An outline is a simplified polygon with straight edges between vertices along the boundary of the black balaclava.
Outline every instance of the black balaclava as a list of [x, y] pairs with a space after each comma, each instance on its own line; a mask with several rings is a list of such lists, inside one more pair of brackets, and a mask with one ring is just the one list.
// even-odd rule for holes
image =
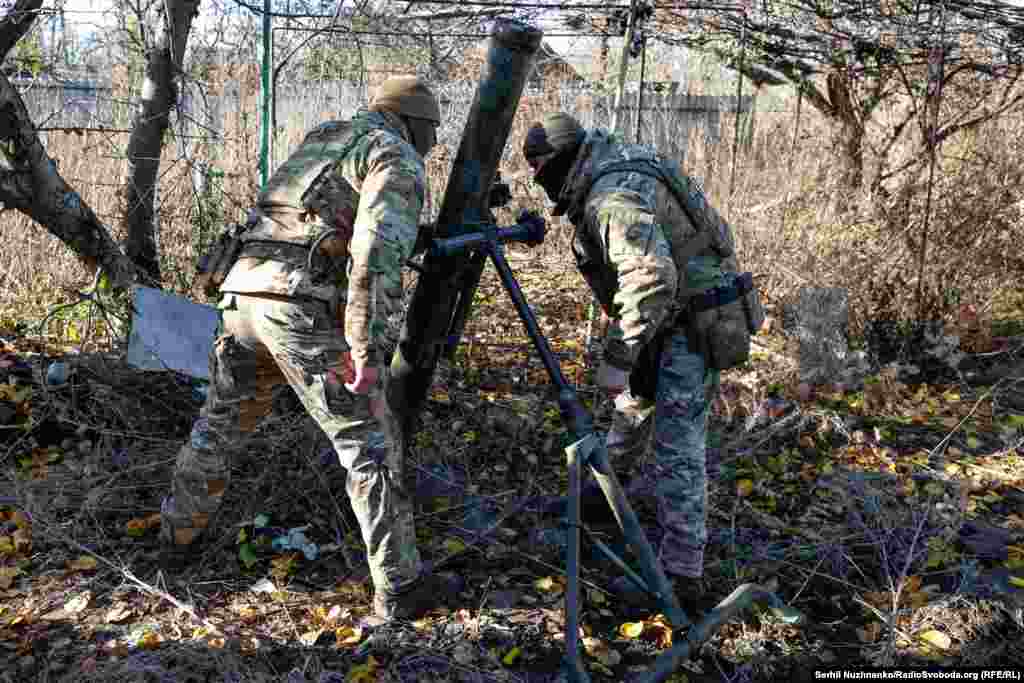
[[567, 177], [576, 159], [580, 146], [577, 144], [558, 151], [552, 158], [548, 160], [534, 178], [535, 182], [543, 188], [551, 201], [557, 203]]

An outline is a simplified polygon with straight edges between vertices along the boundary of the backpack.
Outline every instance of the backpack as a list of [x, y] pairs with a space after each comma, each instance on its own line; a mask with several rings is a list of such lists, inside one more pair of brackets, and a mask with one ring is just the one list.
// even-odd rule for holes
[[[675, 162], [666, 160], [630, 159], [611, 163], [598, 169], [590, 180], [586, 192], [603, 176], [617, 172], [635, 172], [655, 178], [666, 186], [697, 231], [697, 236], [687, 236], [678, 221], [662, 227], [669, 242], [679, 277], [677, 289], [679, 299], [684, 305], [677, 322], [687, 331], [690, 348], [704, 356], [708, 369], [725, 370], [744, 364], [749, 358], [752, 335], [757, 333], [764, 321], [764, 314], [751, 272], [738, 272], [731, 228], [709, 203], [697, 183], [681, 171]], [[721, 269], [732, 276], [731, 281], [721, 286], [692, 290], [685, 288], [687, 262], [709, 247], [719, 256]]]

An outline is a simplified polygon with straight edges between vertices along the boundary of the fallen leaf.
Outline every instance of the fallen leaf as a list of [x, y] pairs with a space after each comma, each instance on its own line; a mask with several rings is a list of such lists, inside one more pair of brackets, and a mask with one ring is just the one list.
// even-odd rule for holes
[[260, 561], [251, 543], [244, 543], [239, 547], [239, 551], [238, 555], [241, 562], [245, 565], [246, 569], [250, 569]]
[[797, 609], [787, 606], [781, 607], [772, 607], [770, 610], [771, 614], [785, 624], [796, 625], [806, 621], [805, 615]]
[[643, 639], [654, 642], [659, 649], [664, 649], [671, 647], [673, 634], [671, 625], [668, 624], [664, 616], [659, 614], [652, 619], [644, 623]]
[[877, 641], [879, 636], [881, 633], [882, 625], [878, 622], [873, 622], [868, 624], [863, 628], [855, 629], [859, 640], [864, 643], [873, 643]]
[[12, 586], [15, 578], [23, 572], [18, 567], [0, 567], [0, 589], [7, 589]]
[[91, 556], [85, 555], [68, 562], [68, 569], [71, 571], [88, 571], [95, 570], [98, 564], [97, 560]]
[[363, 636], [362, 628], [358, 626], [343, 626], [336, 629], [335, 634], [336, 636], [337, 646], [351, 646], [359, 643]]
[[639, 638], [643, 632], [644, 628], [644, 622], [626, 622], [621, 625], [619, 629], [619, 633], [623, 638], [634, 639]]
[[932, 629], [923, 633], [919, 637], [930, 645], [943, 650], [949, 649], [952, 643], [950, 636], [940, 631]]
[[147, 631], [141, 635], [136, 644], [139, 649], [148, 650], [154, 650], [163, 642], [164, 638], [154, 631]]
[[737, 496], [741, 498], [747, 497], [753, 492], [754, 484], [752, 480], [748, 479], [744, 479], [737, 481]]
[[127, 603], [117, 603], [108, 610], [105, 616], [105, 621], [108, 623], [116, 623], [124, 621], [133, 615], [133, 610]]
[[562, 591], [561, 585], [551, 576], [547, 576], [538, 579], [534, 581], [533, 586], [537, 591], [549, 593], [558, 593]]
[[92, 595], [90, 591], [86, 591], [81, 593], [67, 602], [64, 607], [65, 612], [72, 615], [77, 614], [85, 610], [92, 598]]
[[367, 658], [367, 663], [350, 668], [346, 678], [347, 683], [375, 683], [377, 680], [377, 669], [379, 665], [376, 659], [372, 655]]
[[455, 538], [447, 538], [443, 545], [446, 552], [452, 554], [461, 552], [466, 549], [466, 545], [461, 539]]
[[140, 537], [144, 535], [148, 528], [144, 519], [131, 519], [126, 524], [126, 532], [128, 536], [135, 537]]
[[319, 628], [300, 635], [299, 639], [302, 644], [307, 646], [311, 646], [315, 644], [324, 631], [324, 628]]
[[504, 665], [509, 666], [513, 665], [514, 663], [522, 653], [521, 648], [515, 646], [504, 655], [501, 660]]

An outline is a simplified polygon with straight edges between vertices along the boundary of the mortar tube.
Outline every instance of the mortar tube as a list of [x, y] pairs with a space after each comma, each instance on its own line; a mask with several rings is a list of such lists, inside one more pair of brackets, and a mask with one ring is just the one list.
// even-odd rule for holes
[[[449, 179], [436, 223], [438, 237], [447, 238], [478, 230], [487, 215], [489, 192], [499, 164], [519, 101], [543, 35], [539, 29], [515, 20], [501, 19], [495, 21], [479, 83]], [[406, 435], [412, 431], [434, 374], [439, 357], [446, 347], [453, 353], [461, 335], [461, 325], [468, 319], [471, 302], [485, 261], [464, 255], [446, 257], [428, 253], [424, 260], [424, 268], [410, 302], [398, 347], [392, 360], [389, 400], [402, 421]], [[461, 309], [457, 327], [453, 327], [453, 315]]]

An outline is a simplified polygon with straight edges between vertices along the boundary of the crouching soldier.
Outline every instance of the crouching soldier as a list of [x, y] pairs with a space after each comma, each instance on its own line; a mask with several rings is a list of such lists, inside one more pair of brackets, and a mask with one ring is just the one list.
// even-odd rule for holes
[[[597, 384], [615, 398], [615, 416], [606, 443], [612, 463], [641, 459], [653, 431], [655, 458], [653, 476], [658, 518], [663, 534], [658, 556], [685, 609], [692, 614], [701, 604], [707, 504], [705, 445], [709, 402], [717, 385], [717, 371], [742, 362], [749, 351], [749, 322], [744, 311], [753, 285], [749, 274], [737, 277], [731, 234], [688, 177], [649, 148], [625, 143], [601, 130], [586, 131], [567, 113], [555, 113], [532, 125], [522, 150], [537, 182], [555, 204], [554, 215], [566, 215], [574, 226], [573, 249], [579, 269], [613, 323], [596, 376]], [[625, 599], [641, 597], [623, 589]], [[619, 579], [619, 587], [632, 585]]]
[[346, 490], [365, 542], [374, 590], [373, 609], [380, 618], [412, 618], [435, 606], [450, 593], [452, 576], [424, 575], [414, 529], [412, 501], [403, 484], [403, 435], [386, 402], [387, 364], [395, 345], [402, 298], [401, 268], [413, 249], [426, 188], [424, 158], [435, 144], [440, 115], [438, 99], [424, 83], [413, 77], [397, 77], [384, 82], [369, 106], [348, 121], [328, 121], [312, 130], [269, 180], [243, 229], [238, 230], [226, 265], [221, 253], [220, 287], [223, 331], [211, 352], [209, 394], [189, 438], [178, 454], [170, 495], [163, 501], [161, 537], [169, 564], [178, 564], [208, 531], [230, 480], [229, 450], [268, 412], [272, 387], [287, 382], [331, 441], [347, 474]]

